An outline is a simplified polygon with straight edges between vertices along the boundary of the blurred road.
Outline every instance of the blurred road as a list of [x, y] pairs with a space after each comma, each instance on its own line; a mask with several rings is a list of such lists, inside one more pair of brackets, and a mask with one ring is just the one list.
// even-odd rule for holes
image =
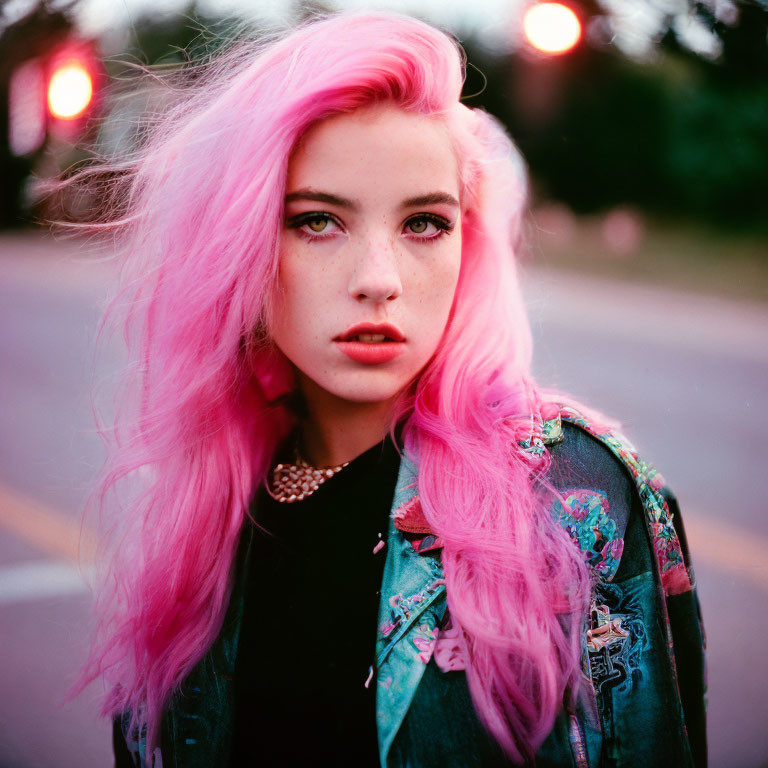
[[[559, 273], [530, 272], [526, 277], [537, 345], [536, 369], [540, 382], [564, 389], [620, 419], [644, 456], [659, 466], [679, 498], [686, 522], [708, 631], [710, 764], [727, 768], [765, 768], [768, 764], [768, 663], [762, 649], [768, 630], [768, 533], [761, 514], [767, 416], [759, 407], [768, 382], [768, 308], [606, 282], [589, 282]], [[80, 509], [101, 458], [100, 443], [93, 433], [89, 399], [91, 354], [110, 266], [74, 243], [55, 243], [36, 236], [0, 236], [0, 648], [0, 768], [100, 768], [111, 765], [109, 726], [95, 718], [94, 691], [63, 707], [59, 703], [84, 655], [89, 598], [74, 564]]]

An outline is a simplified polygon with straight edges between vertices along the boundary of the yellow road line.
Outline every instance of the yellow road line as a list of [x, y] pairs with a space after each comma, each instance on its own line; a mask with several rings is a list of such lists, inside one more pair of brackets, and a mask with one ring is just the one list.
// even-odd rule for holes
[[95, 541], [91, 531], [83, 530], [81, 539], [80, 523], [74, 519], [58, 511], [5, 486], [0, 483], [0, 525], [18, 536], [40, 550], [56, 557], [71, 561], [86, 563], [92, 557]]
[[[726, 571], [738, 579], [749, 582], [762, 590], [768, 591], [768, 538], [730, 523], [726, 526], [717, 525], [712, 516], [689, 513], [685, 518], [687, 534], [694, 564], [705, 563]], [[79, 522], [56, 510], [0, 484], [0, 524], [40, 550], [54, 556], [78, 563], [78, 541], [80, 545], [80, 562], [86, 564], [92, 558], [95, 542], [92, 532], [84, 529], [81, 534]]]

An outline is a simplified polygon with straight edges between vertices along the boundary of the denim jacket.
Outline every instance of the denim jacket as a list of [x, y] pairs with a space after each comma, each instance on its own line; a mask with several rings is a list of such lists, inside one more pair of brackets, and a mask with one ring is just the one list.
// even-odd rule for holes
[[[614, 433], [596, 429], [577, 411], [563, 406], [558, 417], [543, 423], [540, 436], [522, 447], [533, 452], [549, 451], [552, 457], [551, 481], [564, 497], [550, 511], [582, 551], [595, 577], [589, 616], [585, 617], [582, 638], [582, 668], [593, 700], [560, 712], [548, 737], [536, 754], [536, 765], [593, 768], [600, 766], [705, 766], [706, 762], [704, 698], [704, 631], [682, 524], [675, 500], [657, 471], [640, 460], [628, 441]], [[430, 530], [420, 510], [416, 464], [403, 457], [399, 471], [388, 532], [373, 668], [381, 768], [487, 768], [509, 764], [473, 711], [462, 660], [451, 644], [439, 540]], [[154, 768], [228, 768], [232, 732], [233, 681], [252, 531], [249, 527], [240, 544], [228, 611], [216, 642], [193, 670], [163, 717], [160, 748], [155, 751]], [[142, 737], [127, 733], [129, 714], [116, 719], [116, 753], [130, 754], [133, 765], [148, 766]]]

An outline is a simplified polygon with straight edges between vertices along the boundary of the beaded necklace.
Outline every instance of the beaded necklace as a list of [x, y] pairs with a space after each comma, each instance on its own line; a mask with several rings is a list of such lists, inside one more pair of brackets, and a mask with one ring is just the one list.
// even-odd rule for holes
[[310, 466], [298, 453], [295, 448], [295, 463], [279, 463], [270, 471], [271, 479], [266, 484], [266, 490], [272, 498], [282, 503], [292, 503], [303, 500], [314, 493], [324, 483], [348, 465], [349, 461], [342, 464], [327, 468], [317, 468]]

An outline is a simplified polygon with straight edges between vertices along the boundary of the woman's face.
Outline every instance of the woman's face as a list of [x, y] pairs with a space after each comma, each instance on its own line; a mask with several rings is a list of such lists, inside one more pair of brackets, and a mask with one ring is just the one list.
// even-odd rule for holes
[[458, 167], [445, 125], [439, 120], [406, 112], [392, 105], [376, 105], [319, 122], [302, 137], [288, 164], [284, 223], [280, 243], [279, 288], [271, 324], [272, 339], [295, 366], [303, 390], [316, 386], [342, 400], [371, 403], [392, 399], [420, 372], [437, 348], [449, 316], [461, 263], [461, 232]]

